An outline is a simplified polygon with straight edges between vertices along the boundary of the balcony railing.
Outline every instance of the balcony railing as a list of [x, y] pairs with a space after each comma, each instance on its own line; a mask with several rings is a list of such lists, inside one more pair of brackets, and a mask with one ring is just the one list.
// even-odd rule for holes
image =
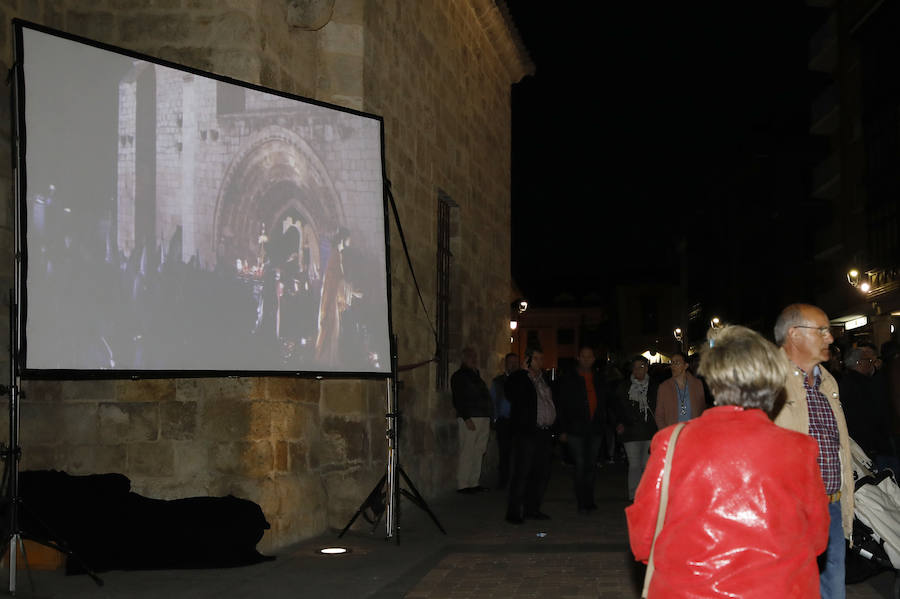
[[833, 13], [813, 36], [810, 40], [809, 47], [809, 53], [810, 59], [809, 66], [809, 70], [832, 73], [836, 63], [837, 53], [837, 20]]
[[812, 196], [816, 198], [825, 199], [831, 199], [838, 195], [840, 185], [840, 164], [836, 154], [832, 154], [813, 170], [811, 182]]
[[828, 135], [834, 132], [837, 128], [839, 120], [839, 100], [837, 87], [833, 84], [826, 88], [823, 92], [813, 103], [811, 111], [811, 116], [810, 133], [817, 135]]

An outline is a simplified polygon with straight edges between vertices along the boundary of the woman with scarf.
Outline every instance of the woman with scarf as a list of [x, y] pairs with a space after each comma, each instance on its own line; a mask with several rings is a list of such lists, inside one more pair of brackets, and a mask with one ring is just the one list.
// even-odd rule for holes
[[616, 430], [620, 436], [625, 449], [628, 461], [628, 473], [627, 480], [629, 501], [633, 501], [636, 490], [649, 457], [650, 442], [657, 429], [654, 414], [656, 404], [657, 386], [649, 377], [649, 361], [642, 356], [636, 356], [632, 361], [631, 375], [618, 387], [614, 404], [617, 426]]

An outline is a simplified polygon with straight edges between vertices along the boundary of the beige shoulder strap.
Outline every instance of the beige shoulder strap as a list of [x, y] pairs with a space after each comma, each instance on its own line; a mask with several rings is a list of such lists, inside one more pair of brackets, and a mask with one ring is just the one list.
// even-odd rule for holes
[[670, 437], [664, 464], [659, 508], [656, 527], [653, 540], [642, 592], [641, 597], [647, 599], [651, 579], [654, 571], [654, 553], [656, 540], [664, 524], [665, 516], [668, 500], [668, 494], [672, 460], [674, 449], [679, 435], [686, 422], [681, 422], [676, 425]]

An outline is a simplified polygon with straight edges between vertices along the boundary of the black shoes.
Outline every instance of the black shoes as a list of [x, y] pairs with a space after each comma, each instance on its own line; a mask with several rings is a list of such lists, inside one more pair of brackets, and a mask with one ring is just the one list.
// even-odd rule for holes
[[544, 513], [538, 511], [536, 512], [526, 513], [524, 517], [528, 519], [539, 520], [551, 520], [550, 516]]

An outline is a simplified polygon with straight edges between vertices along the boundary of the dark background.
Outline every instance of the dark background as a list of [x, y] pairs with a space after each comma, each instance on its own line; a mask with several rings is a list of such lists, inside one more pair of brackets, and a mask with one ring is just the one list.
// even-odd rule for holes
[[552, 5], [510, 0], [509, 9], [536, 67], [536, 73], [513, 86], [512, 267], [514, 281], [535, 305], [600, 305], [608, 302], [615, 284], [663, 280], [678, 284], [681, 260], [687, 264], [687, 299], [727, 315], [731, 322], [769, 321], [786, 302], [812, 299], [807, 269], [815, 220], [807, 205], [809, 168], [819, 156], [808, 133], [810, 97], [815, 75], [807, 71], [808, 45], [814, 17], [802, 1], [659, 3], [556, 3]]

